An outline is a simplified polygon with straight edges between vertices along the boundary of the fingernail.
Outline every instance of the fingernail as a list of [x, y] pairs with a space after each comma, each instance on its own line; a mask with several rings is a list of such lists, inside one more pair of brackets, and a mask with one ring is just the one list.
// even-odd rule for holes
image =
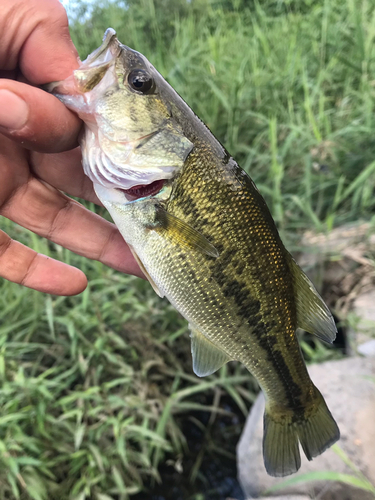
[[29, 110], [28, 106], [24, 100], [17, 95], [10, 91], [5, 89], [0, 89], [0, 126], [9, 130], [18, 130], [22, 128], [27, 122]]

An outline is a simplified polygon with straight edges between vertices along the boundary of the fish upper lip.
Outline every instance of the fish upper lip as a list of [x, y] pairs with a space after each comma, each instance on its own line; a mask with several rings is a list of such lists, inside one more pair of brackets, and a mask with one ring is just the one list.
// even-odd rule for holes
[[[103, 41], [100, 47], [90, 54], [88, 56], [85, 60], [81, 62], [79, 67], [67, 78], [63, 80], [49, 83], [42, 86], [42, 89], [50, 93], [65, 95], [65, 94], [70, 95], [83, 94], [76, 89], [75, 77], [76, 71], [79, 72], [85, 71], [107, 63], [108, 67], [114, 63], [121, 50], [120, 44], [117, 38], [116, 31], [112, 28], [108, 28], [104, 34]], [[61, 90], [61, 86], [63, 86], [64, 90]]]
[[[103, 62], [100, 59], [102, 55], [106, 53], [107, 50], [110, 50], [113, 60], [117, 56], [117, 52], [120, 50], [119, 43], [117, 39], [116, 31], [112, 28], [108, 28], [105, 32], [102, 44], [83, 61], [82, 62], [82, 67], [91, 67], [97, 65], [94, 63], [100, 64]], [[111, 51], [112, 47], [118, 49], [116, 50], [112, 50]], [[115, 38], [115, 44], [113, 42]]]

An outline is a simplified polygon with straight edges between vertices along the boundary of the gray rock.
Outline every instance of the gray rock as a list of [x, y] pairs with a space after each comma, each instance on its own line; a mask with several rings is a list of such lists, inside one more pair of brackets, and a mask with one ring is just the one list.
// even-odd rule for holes
[[274, 497], [276, 496], [270, 497], [262, 497], [262, 500], [311, 500], [311, 497], [309, 497], [305, 495], [287, 495], [285, 496], [280, 496]]
[[[342, 438], [334, 447], [340, 447], [359, 471], [375, 486], [375, 358], [360, 358], [356, 357], [310, 366], [309, 371], [312, 379], [324, 396], [328, 405], [340, 428]], [[264, 399], [261, 394], [256, 401], [252, 409], [237, 449], [239, 480], [246, 495], [251, 498], [259, 498], [262, 494], [275, 495], [306, 495], [310, 498], [319, 498], [319, 500], [361, 500], [374, 499], [373, 495], [360, 489], [342, 483], [331, 481], [303, 481], [271, 493], [266, 490], [279, 485], [290, 478], [297, 478], [310, 472], [329, 471], [352, 475], [356, 474], [338, 455], [332, 448], [310, 462], [305, 458], [301, 449], [302, 466], [298, 473], [288, 478], [275, 478], [268, 476], [263, 465], [262, 448]]]
[[360, 322], [357, 324], [357, 328], [366, 330], [366, 328], [373, 327], [375, 324], [375, 310], [374, 306], [375, 302], [375, 289], [373, 289], [361, 294], [354, 300], [353, 307], [353, 311], [357, 316], [361, 318]]
[[375, 358], [375, 339], [371, 339], [359, 345], [357, 349], [359, 354], [360, 354], [367, 357], [374, 356]]
[[353, 350], [364, 356], [375, 356], [375, 338], [374, 340], [373, 335], [375, 324], [375, 289], [371, 289], [364, 293], [358, 295], [355, 299], [352, 305], [352, 309], [355, 315], [360, 319], [356, 325], [355, 331], [350, 329], [349, 332], [350, 339]]

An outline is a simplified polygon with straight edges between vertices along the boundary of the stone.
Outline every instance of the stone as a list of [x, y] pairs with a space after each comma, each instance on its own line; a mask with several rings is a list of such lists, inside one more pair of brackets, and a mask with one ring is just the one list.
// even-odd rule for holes
[[375, 302], [375, 289], [370, 289], [367, 293], [363, 293], [356, 297], [353, 304], [353, 313], [360, 318], [360, 322], [355, 326], [360, 330], [365, 330], [371, 327], [373, 328], [375, 324], [375, 310], [374, 306]]
[[262, 500], [311, 500], [311, 497], [309, 497], [305, 495], [287, 495], [285, 496], [280, 496], [274, 497], [276, 496], [270, 497], [262, 497]]
[[354, 357], [335, 361], [309, 366], [310, 376], [323, 395], [340, 428], [341, 438], [338, 443], [310, 462], [306, 459], [301, 449], [301, 468], [295, 475], [284, 478], [274, 478], [267, 475], [263, 463], [262, 449], [264, 398], [262, 394], [258, 397], [251, 411], [237, 449], [237, 463], [240, 483], [247, 498], [258, 498], [263, 495], [285, 495], [293, 500], [293, 495], [304, 495], [321, 500], [374, 500], [374, 495], [340, 482], [328, 481], [301, 481], [272, 493], [266, 490], [280, 485], [290, 478], [297, 478], [310, 472], [331, 471], [355, 476], [355, 472], [340, 458], [334, 448], [339, 447], [349, 458], [354, 466], [375, 486], [375, 357], [364, 358]]
[[355, 329], [349, 327], [348, 332], [348, 337], [350, 340], [352, 350], [364, 356], [375, 356], [375, 344], [374, 333], [375, 325], [375, 310], [374, 306], [375, 302], [375, 289], [372, 288], [363, 293], [358, 294], [355, 298], [352, 305], [352, 310], [355, 316], [359, 319], [355, 325]]
[[369, 357], [374, 356], [375, 358], [375, 339], [371, 339], [359, 345], [357, 349], [358, 353], [366, 357]]

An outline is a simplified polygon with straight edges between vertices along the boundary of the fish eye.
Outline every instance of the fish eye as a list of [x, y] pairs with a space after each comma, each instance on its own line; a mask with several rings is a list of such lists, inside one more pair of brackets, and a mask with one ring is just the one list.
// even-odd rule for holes
[[153, 78], [144, 70], [140, 69], [137, 69], [130, 72], [128, 76], [128, 82], [131, 88], [135, 91], [142, 94], [149, 94], [153, 91], [155, 87]]

